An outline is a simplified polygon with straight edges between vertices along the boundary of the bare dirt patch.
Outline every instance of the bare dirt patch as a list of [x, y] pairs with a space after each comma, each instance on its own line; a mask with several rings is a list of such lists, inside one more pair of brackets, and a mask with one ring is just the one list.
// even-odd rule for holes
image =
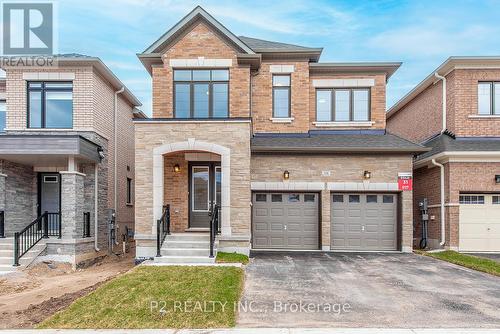
[[0, 281], [0, 329], [15, 328], [31, 328], [53, 314], [67, 307], [75, 300], [90, 293], [103, 283], [131, 269], [134, 265], [134, 252], [132, 251], [124, 256], [112, 255], [89, 267], [82, 269], [73, 270], [70, 265], [59, 263], [41, 263], [17, 273], [4, 276]]

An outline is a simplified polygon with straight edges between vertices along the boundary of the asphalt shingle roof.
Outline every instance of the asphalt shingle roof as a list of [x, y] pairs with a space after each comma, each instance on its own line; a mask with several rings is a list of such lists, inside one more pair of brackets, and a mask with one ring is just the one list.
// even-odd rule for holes
[[320, 48], [314, 48], [296, 45], [284, 43], [265, 40], [243, 36], [238, 36], [239, 39], [249, 47], [256, 52], [264, 50], [272, 51], [270, 50], [287, 52], [294, 51], [316, 51]]
[[331, 153], [340, 152], [348, 153], [363, 152], [409, 152], [416, 153], [428, 150], [424, 147], [394, 135], [390, 134], [380, 134], [354, 133], [350, 131], [345, 133], [340, 132], [336, 133], [316, 133], [312, 132], [303, 135], [289, 134], [259, 134], [254, 136], [251, 140], [251, 151], [256, 152], [327, 152]]
[[422, 144], [426, 147], [430, 148], [431, 150], [422, 154], [417, 157], [417, 160], [421, 160], [439, 153], [446, 152], [462, 152], [485, 151], [500, 151], [500, 138], [461, 138], [459, 137], [455, 139], [446, 134], [442, 134]]

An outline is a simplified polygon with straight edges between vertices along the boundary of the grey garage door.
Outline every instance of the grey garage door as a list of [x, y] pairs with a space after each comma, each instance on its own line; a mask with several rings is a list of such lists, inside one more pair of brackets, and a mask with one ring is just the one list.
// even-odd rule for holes
[[371, 250], [375, 251], [380, 250], [397, 250], [397, 194], [340, 194], [333, 193], [331, 197], [331, 248], [335, 250]]
[[310, 193], [253, 193], [253, 219], [252, 226], [253, 248], [258, 249], [318, 249], [319, 245], [319, 225], [318, 212], [319, 198], [318, 194]]

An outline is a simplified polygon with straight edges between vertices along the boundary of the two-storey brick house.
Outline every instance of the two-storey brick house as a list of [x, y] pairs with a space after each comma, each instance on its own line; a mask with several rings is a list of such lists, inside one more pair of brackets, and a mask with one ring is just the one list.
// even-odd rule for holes
[[20, 259], [20, 264], [27, 264], [38, 255], [51, 259], [77, 264], [91, 260], [106, 253], [109, 247], [109, 209], [116, 209], [116, 225], [121, 226], [120, 234], [124, 232], [126, 225], [133, 229], [134, 215], [133, 200], [134, 152], [133, 119], [144, 116], [136, 107], [141, 104], [113, 73], [97, 58], [73, 54], [55, 56], [57, 66], [34, 68], [18, 66], [5, 67], [6, 77], [1, 85], [0, 106], [0, 209], [1, 213], [0, 240], [0, 269], [11, 270], [16, 253]]
[[387, 117], [388, 131], [420, 143], [432, 150], [418, 156], [414, 163], [414, 216], [417, 230], [416, 243], [421, 241], [421, 217], [419, 213], [418, 202], [427, 197], [429, 207], [428, 246], [432, 248], [447, 248], [461, 251], [500, 252], [500, 57], [450, 57], [389, 110]]
[[[201, 8], [197, 7], [138, 56], [153, 78], [153, 118], [135, 120], [136, 166], [136, 236], [138, 258], [150, 258], [159, 253], [158, 261], [175, 262], [207, 261], [210, 224], [209, 212], [213, 203], [220, 206], [220, 234], [217, 238], [218, 250], [248, 253], [250, 249], [313, 250], [394, 250], [411, 251], [413, 235], [412, 216], [412, 191], [398, 191], [398, 173], [412, 173], [412, 154], [425, 150], [422, 146], [386, 133], [385, 106], [387, 81], [401, 63], [319, 63], [322, 49], [306, 47], [236, 36]], [[170, 209], [170, 234], [163, 242], [164, 214], [167, 204]]]

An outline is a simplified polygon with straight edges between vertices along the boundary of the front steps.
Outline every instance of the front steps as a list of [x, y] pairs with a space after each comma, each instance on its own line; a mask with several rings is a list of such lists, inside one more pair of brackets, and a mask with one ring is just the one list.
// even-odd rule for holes
[[210, 242], [210, 237], [209, 233], [202, 233], [189, 232], [185, 233], [174, 233], [167, 235], [161, 249], [161, 257], [154, 257], [154, 263], [159, 264], [198, 264], [215, 263], [216, 250], [214, 248], [214, 258], [209, 258]]
[[43, 239], [32, 248], [24, 255], [20, 259], [20, 266], [13, 266], [14, 262], [14, 238], [0, 238], [0, 275], [11, 273], [16, 271], [19, 269], [24, 268], [31, 264], [36, 257], [44, 250], [46, 246]]

